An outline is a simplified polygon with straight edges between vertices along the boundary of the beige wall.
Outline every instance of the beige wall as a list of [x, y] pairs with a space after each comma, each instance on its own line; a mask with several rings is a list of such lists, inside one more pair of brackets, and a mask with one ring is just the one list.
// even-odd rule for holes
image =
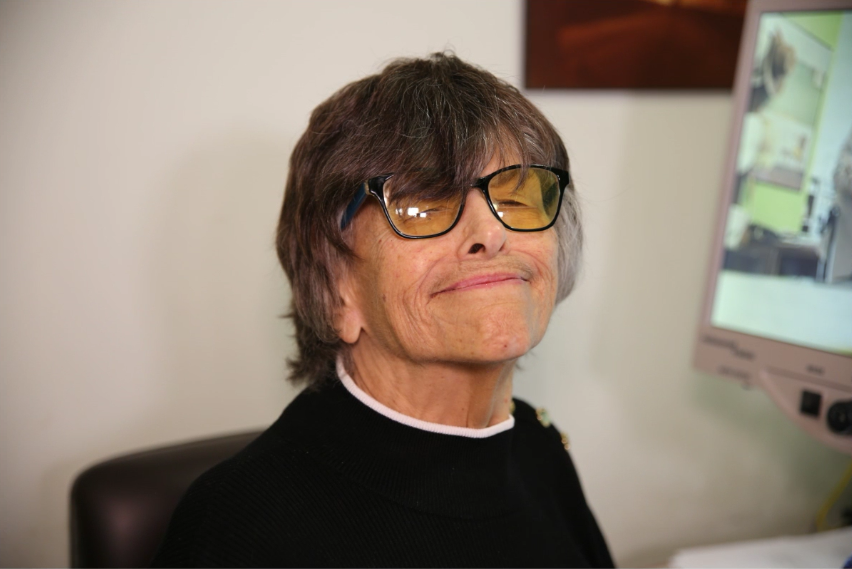
[[[289, 297], [271, 245], [288, 156], [313, 107], [344, 83], [376, 70], [392, 56], [424, 54], [447, 47], [517, 84], [522, 68], [522, 3], [517, 0], [416, 0], [286, 2], [0, 2], [0, 562], [4, 565], [61, 565], [67, 562], [67, 493], [74, 474], [99, 459], [134, 449], [269, 424], [295, 393], [282, 381], [284, 357], [293, 351], [289, 325], [280, 318]], [[563, 133], [585, 209], [588, 242], [584, 277], [576, 293], [557, 310], [550, 331], [519, 374], [515, 392], [548, 410], [572, 438], [581, 477], [619, 563], [661, 562], [677, 547], [807, 530], [818, 505], [845, 466], [846, 458], [813, 442], [784, 419], [764, 395], [694, 372], [690, 364], [731, 106], [728, 94], [559, 93], [530, 94]]]

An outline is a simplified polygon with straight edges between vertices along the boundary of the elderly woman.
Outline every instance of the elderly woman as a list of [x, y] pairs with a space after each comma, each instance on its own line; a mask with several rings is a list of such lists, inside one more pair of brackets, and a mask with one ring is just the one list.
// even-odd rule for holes
[[291, 285], [298, 354], [290, 364], [290, 380], [308, 385], [271, 427], [243, 451], [197, 479], [180, 504], [154, 564], [178, 566], [612, 566], [612, 559], [585, 499], [564, 438], [542, 412], [511, 398], [514, 364], [542, 339], [555, 305], [571, 292], [580, 258], [581, 229], [565, 148], [552, 125], [514, 87], [448, 53], [427, 58], [395, 61], [379, 73], [346, 86], [314, 110], [307, 129], [292, 154], [277, 238], [278, 254]]

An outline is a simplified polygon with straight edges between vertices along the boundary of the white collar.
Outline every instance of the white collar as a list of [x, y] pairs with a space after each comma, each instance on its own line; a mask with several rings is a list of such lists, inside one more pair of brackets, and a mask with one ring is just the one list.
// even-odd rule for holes
[[453, 426], [430, 422], [405, 415], [386, 406], [378, 401], [361, 389], [347, 373], [342, 362], [342, 358], [338, 357], [336, 363], [337, 375], [347, 390], [358, 400], [378, 413], [394, 421], [407, 426], [434, 433], [472, 438], [486, 438], [513, 428], [515, 421], [511, 414], [508, 419], [494, 425], [484, 428], [474, 428]]

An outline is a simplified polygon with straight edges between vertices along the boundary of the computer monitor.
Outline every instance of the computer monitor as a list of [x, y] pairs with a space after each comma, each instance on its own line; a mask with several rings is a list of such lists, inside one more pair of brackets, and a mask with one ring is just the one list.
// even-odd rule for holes
[[822, 442], [852, 455], [852, 0], [753, 0], [747, 8], [733, 97], [733, 123], [703, 311], [693, 363], [699, 369], [764, 389], [791, 419]]

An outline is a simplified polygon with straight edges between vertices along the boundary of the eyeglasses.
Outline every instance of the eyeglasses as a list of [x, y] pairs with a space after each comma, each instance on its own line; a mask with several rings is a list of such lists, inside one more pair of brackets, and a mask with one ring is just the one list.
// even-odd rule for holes
[[[541, 165], [532, 165], [526, 168], [520, 165], [513, 165], [498, 170], [474, 182], [471, 187], [481, 190], [493, 214], [507, 229], [524, 232], [544, 231], [554, 224], [558, 215], [565, 189], [571, 181], [568, 171]], [[393, 174], [373, 177], [360, 185], [353, 199], [346, 209], [341, 221], [341, 229], [346, 229], [369, 194], [379, 201], [392, 228], [401, 237], [414, 239], [436, 237], [449, 232], [461, 217], [465, 204], [467, 192], [459, 192], [448, 197], [431, 197], [423, 192], [413, 192], [396, 183]]]

